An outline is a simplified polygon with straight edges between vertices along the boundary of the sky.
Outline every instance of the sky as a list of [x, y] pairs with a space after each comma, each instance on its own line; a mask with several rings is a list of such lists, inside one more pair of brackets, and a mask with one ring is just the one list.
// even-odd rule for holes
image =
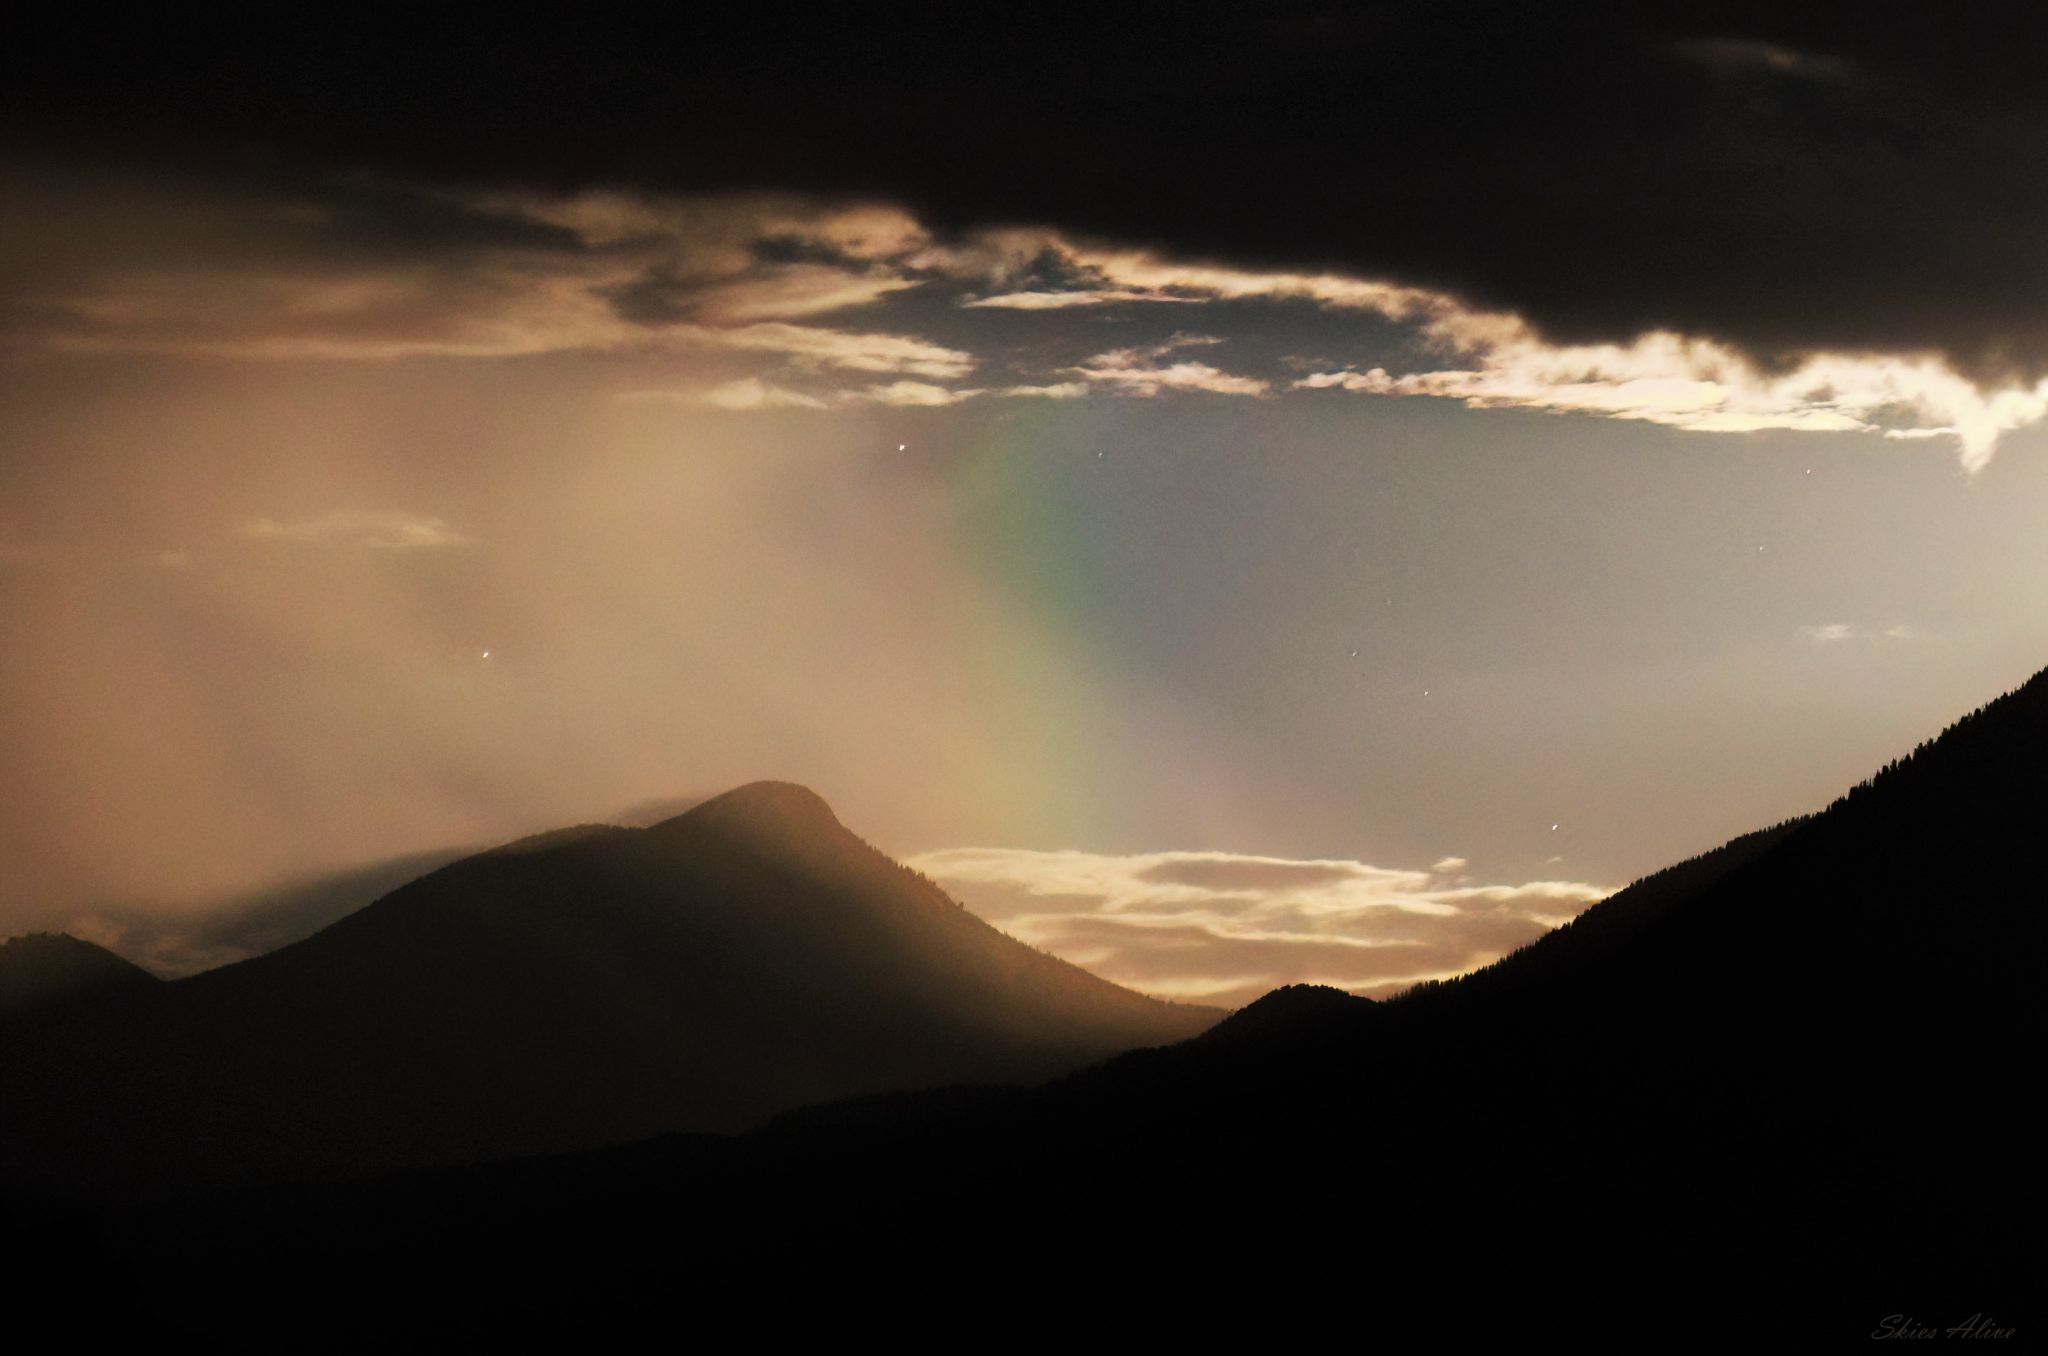
[[773, 776], [812, 785], [853, 828], [1018, 936], [1150, 993], [1233, 1004], [1295, 979], [1378, 993], [1485, 963], [1645, 872], [1805, 811], [2048, 662], [2048, 377], [2036, 146], [2044, 112], [2007, 32], [1930, 35], [1891, 12], [1857, 25], [1741, 13], [1524, 22], [1457, 7], [1203, 11], [1169, 29], [1142, 5], [1112, 19], [1054, 19], [998, 48], [941, 25], [803, 30], [740, 19], [687, 30], [386, 30], [315, 16], [304, 33], [149, 31], [4, 58], [0, 222], [0, 931], [69, 926], [120, 945], [123, 911], [186, 918], [270, 882], [578, 822]]

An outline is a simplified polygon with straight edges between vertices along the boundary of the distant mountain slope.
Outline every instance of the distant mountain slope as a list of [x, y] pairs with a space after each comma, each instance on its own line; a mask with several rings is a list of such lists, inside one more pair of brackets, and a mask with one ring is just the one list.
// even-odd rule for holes
[[[868, 1341], [892, 1350], [1266, 1350], [1321, 1345], [1396, 1350], [1827, 1350], [1864, 1346], [1889, 1323], [2039, 1332], [2041, 1178], [2030, 1093], [2041, 1050], [2042, 890], [2033, 848], [2048, 817], [2048, 675], [1975, 714], [1817, 815], [1746, 839], [1640, 883], [1490, 970], [1383, 1004], [1298, 988], [1253, 1005], [1206, 1038], [1123, 1055], [1033, 1092], [885, 1097], [810, 1111], [738, 1140], [667, 1139], [602, 1153], [175, 1210], [96, 1234], [129, 1257], [140, 1324], [177, 1326], [209, 1275], [238, 1275], [250, 1307], [191, 1319], [208, 1337], [259, 1338], [306, 1312], [343, 1315], [323, 1339], [340, 1349], [390, 1331], [588, 1342], [687, 1312], [692, 1333], [758, 1348], [813, 1349]], [[518, 1307], [480, 1311], [476, 1294], [520, 1297]]]
[[73, 1003], [115, 998], [147, 992], [160, 982], [142, 969], [100, 947], [63, 934], [35, 933], [0, 941], [0, 1019]]
[[0, 1100], [24, 1113], [0, 1131], [0, 1179], [89, 1183], [105, 1189], [332, 1174], [578, 1148], [677, 1130], [735, 1130], [799, 1105], [847, 1096], [952, 1084], [1039, 1082], [1128, 1048], [1173, 1041], [1207, 1027], [1220, 1013], [1159, 1002], [1117, 987], [1006, 937], [847, 831], [815, 795], [791, 784], [757, 783], [645, 830], [595, 826], [532, 838], [442, 867], [299, 944], [160, 988], [141, 1016], [128, 1007], [87, 1007], [60, 1024], [0, 1025]]
[[86, 921], [118, 937], [113, 947], [128, 959], [166, 978], [179, 978], [262, 955], [309, 936], [429, 872], [481, 850], [474, 846], [426, 851], [261, 886], [197, 908], [133, 902], [102, 904], [86, 912]]

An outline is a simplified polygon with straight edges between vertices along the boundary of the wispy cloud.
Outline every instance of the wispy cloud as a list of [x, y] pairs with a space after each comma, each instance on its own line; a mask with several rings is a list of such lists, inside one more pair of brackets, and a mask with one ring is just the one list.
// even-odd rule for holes
[[1122, 302], [1195, 302], [1197, 298], [1172, 296], [1150, 291], [1106, 288], [1095, 290], [1055, 290], [1011, 292], [965, 299], [960, 304], [966, 307], [1036, 311], [1068, 309]]
[[668, 390], [652, 389], [621, 392], [616, 398], [629, 403], [671, 404], [737, 411], [750, 411], [777, 408], [800, 408], [823, 409], [828, 407], [826, 400], [751, 376], [705, 388], [692, 390]]
[[1512, 407], [1640, 420], [1692, 431], [1723, 433], [1767, 430], [1880, 433], [1892, 438], [1954, 437], [1966, 470], [1979, 471], [1988, 463], [2002, 434], [2038, 422], [2048, 413], [2048, 384], [1985, 393], [1937, 359], [1814, 355], [1787, 373], [1768, 374], [1725, 345], [1666, 332], [1647, 334], [1628, 345], [1552, 346], [1513, 317], [1462, 313], [1441, 316], [1427, 328], [1444, 346], [1457, 349], [1469, 365], [1396, 374], [1381, 367], [1318, 372], [1293, 382], [1295, 389], [1339, 389], [1385, 396], [1423, 396], [1458, 400], [1475, 409]]
[[[827, 403], [943, 405], [990, 395], [1070, 399], [1089, 392], [1145, 398], [1180, 392], [1249, 396], [1334, 391], [1637, 421], [1700, 433], [1829, 432], [1954, 441], [1966, 470], [1981, 471], [2006, 433], [2048, 420], [2048, 382], [1979, 385], [1931, 353], [1812, 353], [1769, 367], [1714, 339], [1663, 330], [1605, 344], [1555, 344], [1517, 316], [1395, 280], [1186, 261], [1037, 228], [985, 230], [939, 240], [906, 211], [884, 205], [819, 203], [772, 195], [426, 194], [384, 187], [358, 201], [339, 188], [332, 211], [281, 213], [226, 200], [194, 238], [40, 278], [34, 293], [1, 298], [11, 340], [54, 349], [276, 361], [494, 360], [564, 352], [752, 354], [764, 389], [797, 390], [787, 372], [854, 378], [804, 396]], [[1034, 365], [1020, 358], [970, 388], [956, 384], [993, 366], [980, 355], [926, 336], [964, 307], [1008, 315], [1015, 326], [1055, 326], [1058, 312], [1156, 304], [1304, 306], [1358, 318], [1370, 359], [1332, 362], [1286, 382], [1227, 369], [1182, 351], [1205, 341], [1184, 337]], [[417, 249], [365, 249], [344, 223], [375, 226], [377, 211], [438, 215]], [[1697, 58], [1791, 75], [1814, 74], [1811, 59], [1755, 45], [1704, 49]], [[250, 258], [218, 246], [227, 223], [255, 219], [282, 233]], [[804, 402], [735, 396], [721, 408], [768, 409]], [[847, 314], [887, 302], [888, 324], [854, 323]]]
[[715, 346], [777, 354], [811, 364], [859, 372], [898, 373], [944, 379], [963, 377], [977, 364], [973, 355], [909, 336], [884, 334], [863, 334], [777, 322], [768, 322], [724, 330], [692, 327], [675, 337]]
[[337, 511], [306, 519], [285, 521], [264, 517], [246, 522], [242, 534], [255, 539], [288, 542], [321, 547], [351, 546], [377, 550], [404, 551], [438, 549], [472, 544], [470, 539], [439, 518], [400, 511]]
[[745, 378], [711, 387], [673, 390], [648, 389], [620, 392], [616, 398], [629, 403], [666, 404], [737, 411], [755, 411], [781, 408], [828, 409], [866, 404], [908, 408], [944, 408], [987, 397], [1004, 398], [1076, 399], [1089, 393], [1089, 385], [1080, 382], [994, 387], [951, 387], [906, 379], [816, 395], [753, 378]]
[[1814, 645], [1827, 646], [1856, 641], [1903, 642], [1922, 640], [1926, 637], [1920, 630], [1905, 624], [1896, 624], [1881, 628], [1858, 626], [1839, 622], [1806, 625], [1799, 628], [1800, 636]]
[[[1051, 232], [1011, 232], [988, 235], [978, 263], [1000, 279], [1056, 260], [1063, 288], [998, 294], [974, 304], [993, 305], [1013, 297], [1017, 309], [1043, 309], [1117, 301], [1296, 301], [1328, 310], [1368, 313], [1411, 330], [1425, 351], [1458, 361], [1401, 373], [1381, 366], [1320, 371], [1293, 382], [1291, 390], [1339, 389], [1376, 395], [1437, 397], [1483, 408], [1513, 407], [1651, 422], [1698, 432], [1736, 433], [1766, 430], [1878, 433], [1893, 439], [1951, 438], [1957, 443], [1965, 469], [1975, 474], [1987, 464], [2004, 434], [2048, 419], [2048, 381], [1986, 390], [1931, 355], [1813, 353], [1785, 371], [1766, 370], [1734, 348], [1698, 337], [1660, 330], [1618, 344], [1560, 345], [1548, 342], [1517, 315], [1474, 308], [1448, 294], [1395, 282], [1330, 274], [1240, 269], [1168, 260], [1150, 252], [1076, 243]], [[1743, 54], [1782, 72], [1809, 68], [1772, 48]], [[1212, 373], [1185, 373], [1180, 380], [1196, 387]]]
[[1010, 933], [1120, 983], [1158, 995], [1240, 1005], [1283, 983], [1318, 982], [1376, 995], [1476, 968], [1575, 916], [1610, 891], [1570, 880], [1504, 885], [1473, 882], [1463, 858], [1445, 857], [1428, 870], [1389, 869], [1349, 860], [1299, 860], [1214, 852], [1174, 852], [1128, 855], [966, 848], [927, 853], [909, 860], [981, 915]]
[[1837, 57], [1810, 54], [1777, 44], [1749, 39], [1718, 38], [1681, 41], [1670, 45], [1674, 54], [1720, 73], [1757, 73], [1823, 83], [1836, 84], [1853, 79], [1856, 69], [1852, 63]]
[[1148, 397], [1171, 391], [1199, 391], [1236, 396], [1262, 396], [1270, 393], [1271, 384], [1264, 379], [1228, 373], [1206, 363], [1183, 359], [1163, 363], [1159, 360], [1187, 347], [1221, 343], [1220, 339], [1209, 336], [1178, 336], [1163, 343], [1104, 352], [1069, 370], [1084, 381], [1127, 395]]
[[852, 273], [840, 268], [811, 264], [794, 264], [758, 270], [751, 275], [700, 289], [676, 288], [678, 313], [694, 316], [708, 323], [731, 323], [809, 317], [870, 304], [885, 296], [919, 286], [918, 281], [882, 271]]
[[900, 381], [884, 385], [869, 386], [862, 394], [863, 398], [879, 404], [902, 407], [942, 407], [957, 404], [983, 394], [981, 390], [969, 388], [951, 388], [911, 381]]

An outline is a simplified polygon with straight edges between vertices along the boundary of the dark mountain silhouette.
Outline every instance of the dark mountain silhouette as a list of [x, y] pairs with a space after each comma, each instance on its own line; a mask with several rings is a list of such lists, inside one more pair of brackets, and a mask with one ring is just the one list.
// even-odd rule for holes
[[[411, 853], [334, 870], [300, 875], [239, 892], [201, 906], [116, 901], [99, 904], [86, 911], [82, 921], [115, 938], [110, 949], [161, 977], [180, 978], [262, 955], [303, 939], [438, 868], [485, 850], [485, 844], [472, 844]], [[607, 818], [604, 823], [643, 829], [680, 815], [712, 798], [706, 794], [685, 794], [638, 801]]]
[[343, 1174], [594, 1146], [680, 1130], [737, 1130], [797, 1106], [866, 1093], [954, 1084], [1042, 1081], [1133, 1046], [1165, 1043], [1204, 1029], [1220, 1013], [1145, 999], [1006, 937], [846, 830], [817, 796], [791, 784], [756, 783], [645, 831], [595, 825], [531, 838], [442, 867], [302, 942], [117, 1003], [74, 1005], [61, 1022], [0, 1023], [0, 1101], [20, 1112], [0, 1127], [0, 1172], [15, 1185], [56, 1183], [107, 1191]]
[[88, 910], [87, 918], [97, 927], [117, 935], [117, 950], [130, 960], [168, 978], [180, 978], [262, 955], [303, 939], [426, 874], [480, 850], [476, 845], [408, 854], [366, 864], [289, 879], [236, 894], [202, 908], [170, 908], [161, 904], [107, 903]]
[[[2042, 892], [2032, 845], [2048, 815], [2048, 674], [1955, 725], [1826, 809], [1647, 878], [1485, 972], [1375, 1004], [1308, 987], [1277, 993], [1196, 1040], [1124, 1054], [1037, 1090], [906, 1093], [814, 1108], [742, 1137], [675, 1137], [584, 1155], [104, 1216], [22, 1215], [19, 1237], [54, 1238], [95, 1295], [142, 1330], [248, 1344], [318, 1313], [317, 1345], [344, 1347], [398, 1330], [421, 1340], [549, 1340], [614, 1346], [646, 1328], [758, 1348], [1266, 1350], [1302, 1344], [1398, 1350], [1810, 1350], [1862, 1345], [1890, 1324], [2038, 1332], [2040, 1173], [2030, 1093], [2041, 1037]], [[237, 1276], [247, 1302], [224, 1314], [189, 1302], [218, 1273]]]
[[0, 1019], [82, 1002], [117, 998], [151, 990], [160, 982], [144, 970], [100, 947], [63, 934], [33, 933], [0, 942]]

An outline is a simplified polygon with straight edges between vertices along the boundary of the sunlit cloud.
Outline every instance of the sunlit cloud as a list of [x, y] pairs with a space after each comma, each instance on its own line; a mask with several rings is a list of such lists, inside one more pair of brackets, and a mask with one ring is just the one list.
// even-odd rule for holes
[[1140, 290], [1103, 289], [1095, 290], [1019, 291], [966, 299], [961, 304], [966, 307], [1036, 311], [1057, 310], [1122, 302], [1194, 302], [1196, 298], [1171, 296]]
[[708, 322], [740, 322], [808, 317], [872, 303], [881, 297], [917, 286], [917, 281], [882, 273], [851, 274], [839, 269], [816, 265], [791, 265], [762, 271], [755, 275], [702, 290], [689, 300], [689, 312]]
[[[761, 387], [689, 397], [720, 409], [863, 403], [937, 407], [986, 396], [1300, 395], [1331, 391], [1635, 421], [1698, 433], [1845, 433], [1954, 442], [1968, 472], [1987, 466], [2004, 434], [2048, 420], [2048, 382], [1982, 387], [1933, 354], [1813, 352], [1770, 367], [1717, 340], [1662, 330], [1603, 344], [1554, 344], [1516, 315], [1472, 306], [1450, 294], [1391, 280], [1182, 260], [1037, 227], [968, 231], [941, 241], [906, 211], [885, 205], [822, 203], [775, 195], [665, 196], [588, 193], [413, 195], [448, 216], [450, 242], [416, 252], [359, 250], [339, 222], [375, 219], [309, 212], [265, 216], [281, 234], [254, 264], [205, 240], [45, 281], [3, 310], [13, 342], [75, 352], [128, 352], [265, 361], [400, 361], [419, 358], [508, 359], [555, 353], [751, 355]], [[1157, 304], [1294, 306], [1359, 317], [1364, 361], [1335, 361], [1289, 379], [1228, 368], [1185, 351], [1215, 339], [1132, 342], [1088, 358], [991, 359], [928, 336], [963, 307], [1009, 315], [1009, 323], [1041, 332], [1065, 312]], [[1709, 55], [1790, 71], [1770, 50]], [[837, 373], [854, 379], [783, 400], [770, 393], [821, 385]], [[812, 379], [794, 384], [776, 379], [794, 369]], [[998, 368], [970, 389], [953, 383]], [[220, 203], [223, 219], [247, 204]]]
[[950, 388], [912, 381], [901, 381], [884, 385], [871, 386], [863, 392], [864, 398], [879, 404], [902, 407], [943, 407], [960, 403], [983, 393], [979, 390]]
[[1975, 473], [1988, 463], [2002, 434], [2040, 421], [2048, 411], [2048, 384], [1984, 393], [1937, 358], [1812, 356], [1785, 374], [1769, 374], [1726, 345], [1663, 332], [1644, 335], [1629, 345], [1552, 346], [1513, 317], [1468, 313], [1441, 316], [1424, 330], [1462, 353], [1471, 365], [1394, 375], [1383, 367], [1317, 372], [1294, 382], [1295, 389], [1338, 389], [1384, 396], [1423, 396], [1457, 400], [1472, 408], [1522, 408], [1646, 421], [1686, 430], [1725, 433], [1767, 430], [1879, 433], [1892, 438], [1954, 437], [1965, 469]]
[[1070, 371], [1086, 381], [1121, 394], [1148, 397], [1171, 391], [1201, 391], [1224, 395], [1261, 396], [1269, 393], [1272, 385], [1264, 379], [1227, 373], [1209, 364], [1185, 359], [1162, 363], [1161, 359], [1183, 348], [1222, 342], [1210, 336], [1178, 336], [1161, 344], [1115, 350], [1096, 355]]
[[1315, 981], [1374, 996], [1479, 967], [1569, 920], [1610, 892], [1603, 887], [1574, 881], [1540, 881], [1514, 885], [1475, 883], [1463, 858], [1446, 856], [1427, 871], [1382, 868], [1351, 860], [1300, 860], [1214, 852], [1175, 852], [1130, 855], [965, 848], [927, 853], [909, 860], [974, 910], [1009, 933], [1130, 987], [1163, 996], [1238, 1005], [1282, 984]]
[[[103, 269], [40, 283], [33, 295], [15, 298], [10, 326], [16, 341], [72, 352], [148, 353], [255, 360], [399, 360], [418, 357], [508, 358], [550, 353], [714, 347], [759, 352], [859, 371], [954, 377], [973, 365], [968, 355], [904, 336], [860, 334], [790, 323], [863, 305], [920, 285], [902, 254], [924, 242], [922, 230], [894, 210], [807, 204], [770, 196], [647, 200], [618, 194], [545, 196], [397, 194], [406, 211], [439, 211], [446, 237], [417, 253], [362, 250], [342, 219], [359, 224], [390, 208], [391, 189], [358, 201], [342, 195], [353, 216], [320, 210], [267, 214], [230, 197], [193, 213], [208, 223], [191, 242], [152, 243], [148, 265], [111, 257]], [[255, 261], [215, 244], [212, 235], [251, 219], [269, 221], [275, 233]]]
[[782, 355], [810, 364], [860, 372], [902, 373], [935, 378], [955, 378], [966, 375], [976, 366], [973, 355], [908, 336], [884, 334], [861, 334], [771, 321], [722, 331], [692, 326], [686, 337], [705, 344]]
[[778, 408], [827, 408], [827, 402], [803, 392], [749, 377], [698, 390], [681, 391], [659, 390], [640, 390], [621, 392], [617, 398], [630, 403], [670, 404], [736, 411], [748, 411]]
[[[1381, 366], [1320, 371], [1292, 382], [1292, 390], [1338, 389], [1384, 396], [1425, 396], [1457, 400], [1476, 408], [1516, 407], [1650, 422], [1698, 432], [1738, 433], [1765, 430], [1878, 433], [1893, 439], [1953, 438], [1968, 472], [1987, 465], [2002, 435], [2048, 418], [2048, 382], [1986, 391], [1934, 355], [1811, 353], [1785, 373], [1769, 373], [1731, 346], [1670, 332], [1650, 332], [1625, 344], [1557, 345], [1545, 341], [1517, 315], [1472, 308], [1448, 294], [1388, 281], [1319, 273], [1250, 270], [1173, 261], [1150, 252], [1077, 244], [1050, 232], [1011, 232], [991, 237], [980, 262], [999, 277], [1051, 256], [1071, 283], [1058, 291], [1017, 291], [971, 303], [1043, 310], [1085, 304], [1084, 295], [1111, 301], [1299, 301], [1328, 310], [1368, 312], [1412, 331], [1425, 350], [1460, 360], [1458, 364], [1397, 373]], [[1190, 388], [1213, 389], [1214, 372], [1182, 372], [1178, 380]]]
[[1078, 399], [1087, 395], [1091, 388], [1087, 383], [1070, 381], [1037, 385], [1025, 384], [1002, 388], [998, 393], [1005, 396], [1062, 400]]
[[1036, 386], [1024, 385], [988, 388], [941, 386], [933, 383], [905, 380], [815, 395], [754, 378], [745, 378], [706, 388], [674, 390], [648, 389], [620, 392], [616, 398], [629, 403], [663, 404], [734, 411], [758, 411], [792, 408], [821, 410], [866, 404], [905, 408], [944, 408], [987, 397], [1010, 398], [1073, 399], [1087, 395], [1091, 388], [1080, 382]]
[[1804, 639], [1817, 646], [1832, 646], [1854, 641], [1903, 642], [1922, 640], [1926, 637], [1920, 630], [1905, 624], [1897, 624], [1881, 628], [1863, 627], [1840, 622], [1803, 625], [1798, 631]]
[[434, 549], [469, 545], [471, 540], [438, 517], [395, 511], [370, 512], [336, 511], [308, 519], [289, 521], [266, 518], [253, 519], [244, 525], [242, 534], [253, 539], [289, 542], [320, 547], [353, 546], [376, 550], [405, 551]]

